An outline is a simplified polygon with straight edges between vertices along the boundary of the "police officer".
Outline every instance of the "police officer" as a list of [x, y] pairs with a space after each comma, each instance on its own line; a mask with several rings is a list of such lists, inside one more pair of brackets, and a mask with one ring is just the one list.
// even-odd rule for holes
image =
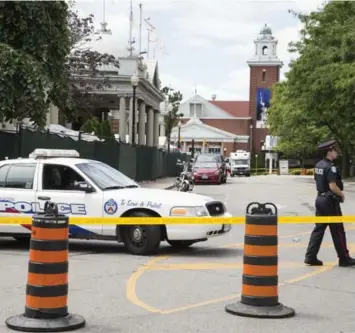
[[[342, 216], [340, 202], [344, 202], [345, 197], [343, 191], [343, 184], [339, 170], [334, 166], [333, 162], [337, 157], [338, 154], [335, 139], [320, 145], [318, 149], [324, 152], [324, 158], [315, 165], [314, 173], [314, 177], [318, 194], [315, 202], [316, 212], [316, 216]], [[328, 225], [330, 230], [333, 241], [339, 260], [339, 266], [345, 267], [350, 266], [355, 266], [355, 259], [350, 257], [347, 247], [345, 232], [343, 223], [317, 223], [311, 235], [305, 258], [305, 263], [314, 266], [320, 266], [324, 264], [317, 257], [324, 235], [326, 229]]]

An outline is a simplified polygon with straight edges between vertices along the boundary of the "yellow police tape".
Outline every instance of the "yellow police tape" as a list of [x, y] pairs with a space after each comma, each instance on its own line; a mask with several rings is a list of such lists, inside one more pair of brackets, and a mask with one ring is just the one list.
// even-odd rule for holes
[[[245, 217], [140, 217], [142, 218], [134, 217], [84, 217], [70, 216], [69, 224], [74, 225], [151, 225], [186, 224], [214, 224], [245, 224]], [[302, 224], [325, 223], [355, 223], [355, 216], [286, 216], [278, 216], [278, 224]], [[0, 225], [30, 225], [32, 222], [32, 216], [0, 216]]]

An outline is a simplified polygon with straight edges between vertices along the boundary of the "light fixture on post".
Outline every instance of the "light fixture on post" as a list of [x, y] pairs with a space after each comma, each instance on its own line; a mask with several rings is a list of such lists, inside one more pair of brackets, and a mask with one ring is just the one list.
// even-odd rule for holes
[[167, 139], [168, 143], [168, 153], [170, 153], [170, 149], [171, 133], [171, 115], [173, 110], [173, 106], [172, 103], [169, 103], [168, 106], [168, 129], [167, 127], [168, 133]]
[[181, 146], [181, 142], [180, 144], [181, 139], [180, 138], [181, 128], [182, 124], [180, 120], [178, 123], [178, 147], [180, 150]]
[[139, 79], [137, 75], [135, 74], [133, 74], [131, 78], [131, 83], [133, 90], [133, 94], [132, 113], [132, 144], [135, 144], [135, 135], [136, 111], [136, 89], [139, 83]]

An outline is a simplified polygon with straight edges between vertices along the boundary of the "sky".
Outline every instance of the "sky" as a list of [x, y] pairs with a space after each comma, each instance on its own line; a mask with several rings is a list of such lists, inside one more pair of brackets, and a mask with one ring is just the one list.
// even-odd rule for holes
[[[244, 0], [133, 0], [133, 35], [137, 53], [139, 49], [139, 35], [140, 15], [139, 4], [142, 3], [142, 51], [148, 50], [148, 21], [154, 27], [149, 37], [149, 58], [158, 60], [159, 75], [163, 85], [181, 91], [185, 100], [193, 96], [196, 87], [198, 94], [209, 100], [214, 93], [218, 100], [249, 100], [249, 68], [246, 62], [254, 53], [254, 40], [265, 23], [272, 29], [273, 35], [278, 41], [277, 54], [284, 64], [281, 74], [281, 80], [288, 69], [288, 64], [293, 56], [287, 52], [288, 42], [299, 39], [300, 22], [287, 11], [291, 9], [307, 13], [316, 9], [322, 4], [323, 0], [260, 0], [256, 1]], [[117, 56], [124, 56], [128, 54], [130, 0], [76, 0], [76, 6], [81, 16], [93, 14], [97, 25], [105, 19], [108, 28], [113, 34], [100, 44], [101, 52], [107, 52]]]

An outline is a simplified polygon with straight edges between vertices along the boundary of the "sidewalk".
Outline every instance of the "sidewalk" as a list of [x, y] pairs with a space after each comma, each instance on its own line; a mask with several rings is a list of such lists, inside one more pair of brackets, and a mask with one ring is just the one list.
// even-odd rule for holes
[[158, 179], [155, 181], [144, 181], [139, 183], [139, 185], [143, 187], [148, 188], [164, 189], [169, 190], [173, 188], [173, 185], [176, 178], [174, 177], [170, 177], [168, 178], [164, 178]]

